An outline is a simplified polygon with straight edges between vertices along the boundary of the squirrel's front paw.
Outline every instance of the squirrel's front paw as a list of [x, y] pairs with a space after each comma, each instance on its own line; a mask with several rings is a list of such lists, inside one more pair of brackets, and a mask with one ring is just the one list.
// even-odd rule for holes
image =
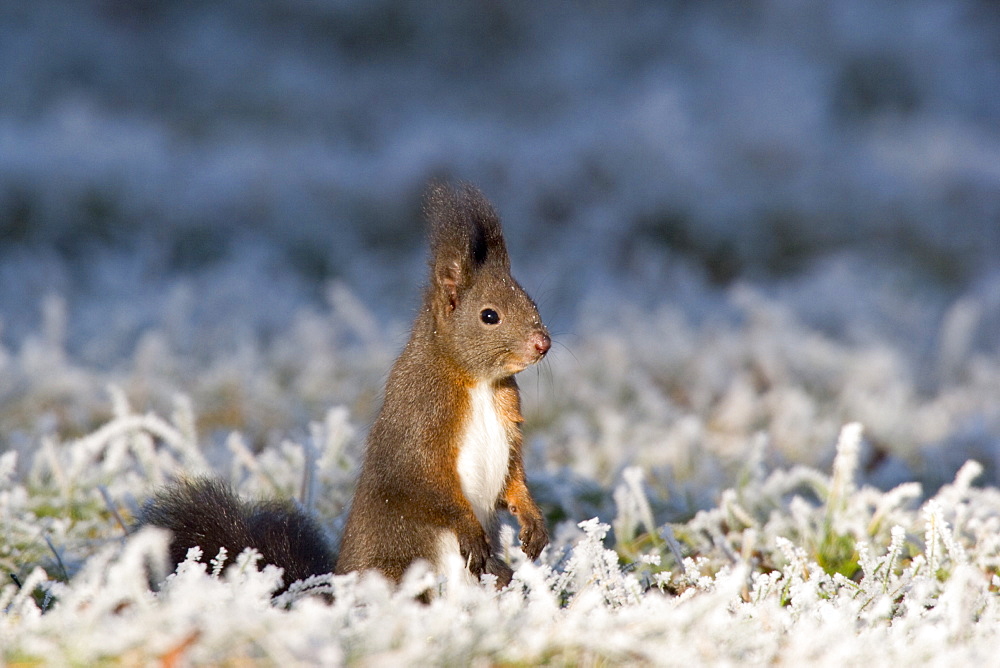
[[543, 519], [539, 517], [525, 520], [520, 531], [519, 536], [523, 552], [532, 560], [537, 559], [545, 546], [549, 543], [549, 539]]
[[486, 564], [491, 555], [491, 551], [489, 543], [484, 532], [480, 531], [478, 534], [459, 537], [459, 545], [461, 556], [465, 561], [470, 572], [477, 578], [486, 570]]

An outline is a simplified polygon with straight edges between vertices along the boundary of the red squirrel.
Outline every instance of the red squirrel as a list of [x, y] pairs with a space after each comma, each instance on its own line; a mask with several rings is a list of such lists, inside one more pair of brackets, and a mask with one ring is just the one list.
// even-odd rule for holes
[[[457, 189], [433, 183], [425, 195], [424, 212], [430, 227], [430, 280], [408, 342], [389, 373], [381, 409], [367, 438], [365, 455], [336, 561], [335, 573], [375, 570], [397, 583], [412, 563], [423, 559], [439, 570], [445, 569], [449, 554], [457, 554], [473, 577], [491, 572], [501, 587], [509, 583], [513, 572], [497, 553], [498, 509], [506, 509], [519, 520], [521, 548], [530, 559], [536, 559], [549, 541], [544, 520], [526, 485], [522, 453], [520, 398], [514, 375], [544, 358], [552, 343], [535, 304], [513, 277], [499, 218], [488, 200], [470, 184]], [[138, 521], [172, 530], [171, 556], [177, 563], [194, 544], [207, 552], [223, 544], [233, 556], [246, 547], [257, 547], [265, 561], [286, 568], [286, 581], [331, 571], [332, 560], [314, 522], [289, 506], [247, 506], [215, 481], [195, 480], [165, 488], [146, 505]], [[219, 518], [236, 518], [236, 523], [208, 519], [215, 509]]]
[[513, 375], [544, 358], [552, 342], [532, 300], [510, 274], [510, 264], [498, 216], [481, 193], [469, 185], [456, 192], [440, 184], [430, 187], [424, 203], [431, 237], [430, 280], [406, 346], [392, 368], [386, 387], [383, 406], [369, 434], [366, 454], [342, 540], [336, 573], [375, 568], [396, 581], [417, 558], [442, 568], [446, 551], [457, 551], [473, 576], [493, 572], [502, 586], [510, 581], [511, 569], [495, 555], [496, 509], [505, 507], [519, 520], [521, 547], [529, 558], [536, 559], [548, 541], [543, 519], [526, 486], [522, 454], [520, 398]]

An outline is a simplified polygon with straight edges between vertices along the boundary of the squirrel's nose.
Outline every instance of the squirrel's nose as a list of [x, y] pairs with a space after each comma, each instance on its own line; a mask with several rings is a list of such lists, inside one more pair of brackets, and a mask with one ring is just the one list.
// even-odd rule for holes
[[548, 352], [551, 347], [551, 338], [545, 332], [537, 331], [532, 336], [535, 349], [540, 356], [544, 356]]

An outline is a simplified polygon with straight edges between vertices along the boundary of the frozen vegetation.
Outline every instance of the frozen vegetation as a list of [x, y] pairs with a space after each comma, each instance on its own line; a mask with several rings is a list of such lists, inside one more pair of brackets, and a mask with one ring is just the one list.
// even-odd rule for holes
[[[1000, 639], [1000, 52], [1000, 12], [988, 1], [660, 2], [555, 4], [343, 2], [229, 0], [213, 2], [0, 2], [0, 663], [38, 665], [149, 664], [641, 664], [762, 663], [852, 665], [991, 664]], [[271, 601], [280, 575], [239, 554], [206, 569], [192, 561], [165, 573], [162, 535], [147, 531], [124, 540], [126, 526], [154, 487], [183, 472], [220, 474], [246, 495], [294, 496], [315, 513], [335, 543], [384, 377], [403, 341], [424, 273], [418, 193], [433, 175], [477, 182], [503, 213], [516, 273], [553, 329], [556, 346], [544, 365], [523, 374], [528, 479], [553, 532], [553, 545], [532, 565], [511, 545], [515, 582], [502, 592], [414, 572], [397, 593], [375, 578], [324, 578]], [[429, 585], [439, 593], [428, 607], [411, 598]]]

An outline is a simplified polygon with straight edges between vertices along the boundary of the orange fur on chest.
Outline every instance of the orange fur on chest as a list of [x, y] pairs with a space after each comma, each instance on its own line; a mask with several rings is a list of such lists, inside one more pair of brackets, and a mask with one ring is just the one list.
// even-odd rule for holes
[[523, 421], [520, 409], [520, 405], [519, 394], [516, 386], [508, 385], [501, 385], [494, 391], [494, 400], [498, 414], [505, 423], [509, 424], [508, 429], [513, 428], [517, 429]]

